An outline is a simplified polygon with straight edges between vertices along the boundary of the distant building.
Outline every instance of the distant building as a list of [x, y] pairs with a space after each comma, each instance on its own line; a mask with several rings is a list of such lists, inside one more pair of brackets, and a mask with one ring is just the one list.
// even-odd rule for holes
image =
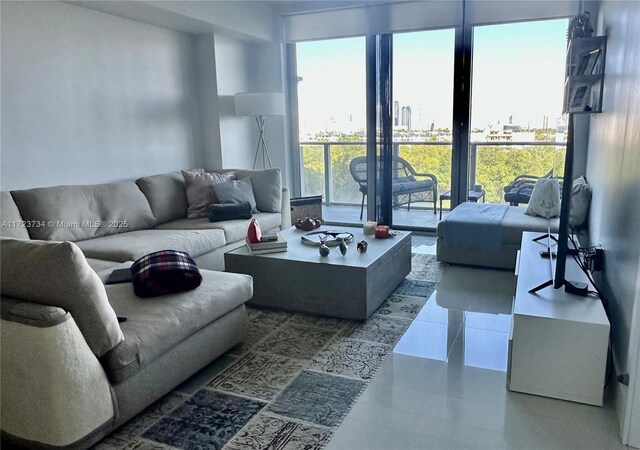
[[555, 142], [566, 142], [567, 140], [568, 131], [567, 116], [562, 116], [556, 119], [556, 125]]
[[512, 136], [513, 138], [511, 131], [495, 130], [491, 130], [486, 136], [486, 138], [487, 142], [504, 141], [512, 141]]
[[396, 126], [396, 127], [400, 125], [399, 120], [400, 122], [400, 114], [399, 101], [394, 101], [394, 126]]
[[406, 106], [402, 107], [401, 125], [407, 129], [408, 130], [412, 129], [411, 128], [411, 109], [409, 106]]
[[496, 127], [491, 127], [485, 137], [487, 142], [506, 141], [512, 141], [513, 137], [513, 132], [510, 126], [506, 125]]

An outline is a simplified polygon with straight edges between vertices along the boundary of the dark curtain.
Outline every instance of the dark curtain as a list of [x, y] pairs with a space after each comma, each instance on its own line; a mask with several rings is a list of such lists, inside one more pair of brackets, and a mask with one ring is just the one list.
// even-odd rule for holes
[[[392, 93], [392, 34], [385, 34], [367, 37], [367, 135], [368, 179], [376, 182], [368, 184], [368, 211], [375, 210], [375, 216], [371, 219], [376, 220], [379, 224], [392, 225], [392, 158], [393, 154]], [[375, 164], [370, 163], [375, 160]]]

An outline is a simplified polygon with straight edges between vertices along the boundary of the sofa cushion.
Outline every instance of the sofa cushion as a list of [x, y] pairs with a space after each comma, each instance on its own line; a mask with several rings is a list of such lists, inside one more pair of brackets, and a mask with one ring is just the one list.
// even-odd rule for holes
[[191, 219], [206, 217], [208, 213], [208, 206], [214, 203], [219, 203], [213, 189], [214, 184], [220, 183], [236, 179], [236, 172], [212, 173], [206, 173], [196, 169], [189, 171], [182, 171], [185, 182], [186, 192], [188, 203], [187, 217]]
[[29, 233], [26, 227], [27, 223], [23, 221], [21, 214], [11, 195], [8, 191], [2, 191], [0, 194], [0, 219], [2, 223], [0, 225], [0, 237], [3, 237], [19, 239], [30, 239]]
[[77, 242], [78, 246], [87, 257], [122, 262], [137, 259], [152, 252], [169, 249], [188, 253], [193, 257], [209, 252], [226, 244], [224, 233], [220, 230], [215, 229], [205, 230], [142, 230]]
[[164, 223], [173, 220], [186, 217], [188, 205], [185, 187], [185, 183], [183, 175], [179, 172], [172, 172], [139, 178], [136, 183], [147, 199], [154, 215], [157, 223]]
[[145, 366], [212, 322], [243, 304], [252, 297], [252, 279], [248, 275], [202, 270], [203, 281], [200, 287], [192, 291], [167, 295], [150, 299], [143, 299], [135, 296], [131, 283], [120, 284], [107, 286], [107, 292], [117, 314], [128, 319], [121, 324], [126, 339], [102, 359], [103, 366], [113, 382], [119, 383], [132, 376]]
[[280, 213], [282, 205], [282, 185], [281, 172], [279, 168], [259, 170], [236, 170], [238, 179], [246, 178], [250, 178], [253, 188], [257, 210], [261, 212], [276, 213]]
[[[238, 180], [232, 180], [227, 182], [214, 184], [213, 186], [213, 190], [219, 203], [238, 203], [247, 202], [251, 207], [251, 213], [257, 213], [255, 196], [250, 178], [246, 178]], [[206, 210], [209, 211], [209, 206]]]
[[559, 224], [559, 218], [548, 219], [536, 216], [531, 216], [524, 214], [525, 207], [510, 206], [504, 216], [502, 222], [502, 240], [503, 244], [511, 244], [520, 245], [523, 231], [531, 231], [545, 233], [547, 232], [547, 227], [550, 226], [552, 232], [557, 232]]
[[38, 221], [51, 224], [43, 227], [33, 227], [28, 230], [32, 239], [77, 241], [153, 227], [155, 220], [147, 199], [133, 181], [123, 181], [105, 184], [49, 187], [11, 192], [24, 220]]
[[[230, 243], [246, 239], [248, 226], [251, 220], [231, 220], [219, 222], [210, 222], [208, 218], [200, 219], [182, 219], [162, 224], [157, 227], [158, 230], [223, 230], [226, 243]], [[281, 226], [282, 215], [278, 213], [256, 213], [253, 216], [258, 222], [262, 230], [268, 231]]]
[[90, 267], [81, 251], [75, 244], [68, 242], [51, 242], [26, 240], [2, 239], [0, 257], [2, 294], [31, 302], [60, 307], [71, 313], [93, 353], [100, 356], [118, 345], [124, 338], [115, 313], [110, 304], [104, 287], [99, 277]]

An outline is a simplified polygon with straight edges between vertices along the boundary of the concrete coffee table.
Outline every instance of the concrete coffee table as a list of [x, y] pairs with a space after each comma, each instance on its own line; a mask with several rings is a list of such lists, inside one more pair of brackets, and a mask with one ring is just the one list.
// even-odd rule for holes
[[[343, 257], [337, 247], [332, 247], [329, 257], [321, 257], [317, 247], [302, 244], [300, 237], [306, 233], [293, 227], [280, 232], [288, 242], [288, 252], [261, 255], [251, 255], [245, 246], [225, 254], [226, 271], [251, 275], [254, 283], [254, 295], [249, 304], [341, 318], [363, 320], [369, 317], [407, 275], [411, 268], [411, 232], [403, 231], [397, 236], [382, 240], [364, 235], [361, 228], [324, 226], [319, 230], [328, 230], [353, 233], [355, 242], [350, 243], [347, 255]], [[357, 253], [356, 245], [362, 238], [368, 242], [368, 251], [363, 254]]]

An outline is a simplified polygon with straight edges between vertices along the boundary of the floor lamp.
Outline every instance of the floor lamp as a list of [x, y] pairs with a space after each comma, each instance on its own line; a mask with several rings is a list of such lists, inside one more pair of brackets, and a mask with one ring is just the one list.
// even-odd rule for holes
[[265, 126], [266, 116], [285, 116], [284, 97], [283, 93], [238, 93], [234, 95], [236, 115], [250, 115], [255, 116], [259, 132], [259, 136], [254, 159], [253, 168], [255, 169], [260, 153], [262, 156], [263, 168], [267, 168], [267, 162], [270, 169], [272, 165], [265, 138]]

